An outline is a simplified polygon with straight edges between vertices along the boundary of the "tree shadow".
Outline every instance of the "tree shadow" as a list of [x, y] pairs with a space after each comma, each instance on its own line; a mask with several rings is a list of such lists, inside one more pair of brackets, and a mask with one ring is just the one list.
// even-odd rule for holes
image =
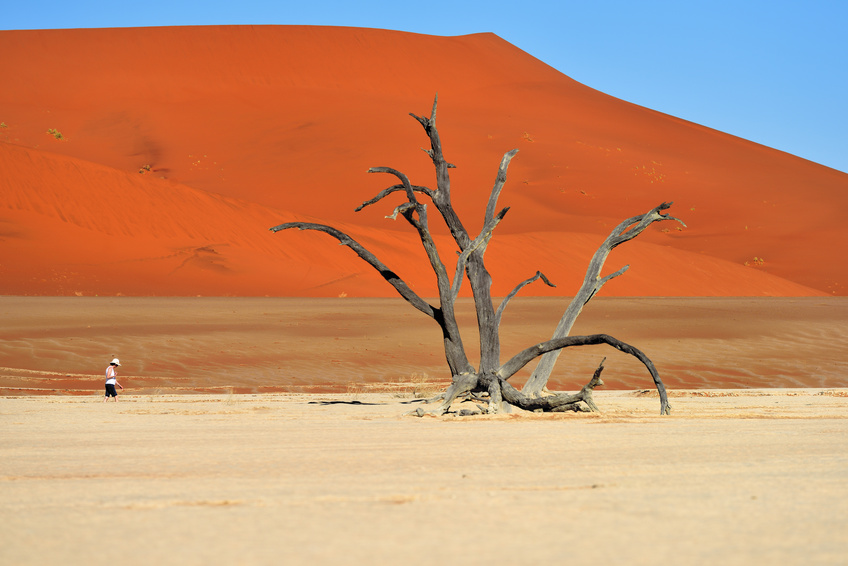
[[323, 400], [319, 401], [311, 401], [307, 404], [315, 404], [324, 406], [331, 405], [339, 404], [354, 405], [385, 405], [385, 403], [367, 403], [356, 400], [344, 401], [346, 400]]

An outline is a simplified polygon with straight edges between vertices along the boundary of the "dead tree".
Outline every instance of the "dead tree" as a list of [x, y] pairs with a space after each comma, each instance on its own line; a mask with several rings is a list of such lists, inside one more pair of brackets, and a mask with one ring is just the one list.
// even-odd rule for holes
[[[553, 338], [522, 350], [505, 362], [500, 362], [499, 326], [505, 308], [523, 287], [540, 279], [546, 284], [553, 286], [540, 271], [520, 283], [495, 307], [491, 292], [492, 279], [484, 263], [486, 249], [495, 229], [507, 213], [509, 207], [498, 210], [497, 202], [505, 184], [508, 165], [518, 150], [512, 150], [503, 155], [485, 212], [483, 229], [475, 237], [469, 234], [452, 206], [449, 169], [456, 167], [445, 159], [436, 125], [437, 97], [429, 118], [411, 114], [422, 126], [430, 141], [430, 149], [426, 151], [435, 167], [436, 189], [412, 184], [404, 173], [388, 167], [371, 168], [368, 172], [390, 174], [399, 181], [358, 207], [357, 211], [378, 203], [394, 193], [401, 193], [405, 198], [387, 218], [402, 216], [416, 231], [436, 278], [439, 304], [434, 306], [415, 293], [406, 282], [368, 250], [350, 236], [328, 225], [302, 222], [283, 223], [270, 229], [275, 232], [293, 228], [323, 232], [348, 247], [373, 268], [412, 306], [435, 321], [441, 329], [446, 360], [452, 376], [452, 381], [435, 413], [444, 415], [459, 395], [473, 395], [486, 400], [488, 413], [498, 412], [505, 403], [531, 411], [577, 410], [585, 404], [589, 410], [596, 410], [591, 394], [595, 386], [601, 384], [600, 376], [601, 366], [588, 384], [577, 394], [540, 395], [550, 373], [535, 371], [529, 392], [516, 389], [507, 381], [519, 370], [536, 358], [558, 352], [567, 347], [605, 344], [637, 358], [648, 370], [659, 393], [662, 415], [670, 410], [664, 385], [654, 365], [646, 355], [634, 347], [608, 335], [568, 336], [568, 331], [582, 308], [606, 281], [624, 272], [625, 268], [603, 278], [598, 275], [607, 255], [612, 248], [634, 237], [653, 222], [673, 218], [663, 213], [671, 204], [662, 204], [646, 214], [629, 219], [618, 226], [595, 254], [580, 292], [571, 303]], [[467, 356], [455, 315], [455, 304], [464, 279], [469, 283], [476, 311], [479, 334], [480, 361], [478, 369], [473, 367]], [[456, 263], [451, 272], [442, 259], [430, 232], [427, 206], [418, 197], [429, 199], [444, 221], [458, 249]]]

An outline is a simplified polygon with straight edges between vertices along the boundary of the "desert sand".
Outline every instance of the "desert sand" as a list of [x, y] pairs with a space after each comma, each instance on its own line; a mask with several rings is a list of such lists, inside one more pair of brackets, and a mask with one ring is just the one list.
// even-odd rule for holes
[[[574, 563], [841, 564], [848, 553], [848, 378], [845, 298], [611, 298], [592, 301], [579, 321], [579, 332], [607, 331], [638, 346], [652, 357], [670, 390], [671, 416], [659, 416], [659, 400], [646, 372], [610, 348], [565, 351], [551, 384], [578, 388], [606, 355], [605, 387], [595, 393], [601, 414], [550, 415], [519, 412], [492, 416], [403, 416], [448, 382], [436, 331], [400, 300], [341, 299], [2, 297], [0, 436], [0, 561], [7, 564], [110, 563], [348, 564], [462, 562]], [[504, 354], [547, 336], [562, 306], [549, 298], [516, 299], [504, 321]], [[102, 371], [113, 354], [122, 357], [119, 379], [125, 387], [117, 403], [102, 403]]]
[[[122, 359], [121, 383], [136, 393], [183, 393], [346, 392], [350, 388], [417, 382], [424, 388], [442, 387], [450, 381], [437, 325], [400, 299], [57, 297], [0, 297], [0, 394], [89, 394], [103, 389], [101, 376], [113, 356]], [[573, 334], [608, 333], [643, 350], [655, 363], [667, 387], [684, 389], [848, 387], [848, 299], [841, 297], [773, 298], [597, 298], [587, 305], [573, 329]], [[605, 355], [609, 358], [603, 377], [608, 389], [636, 390], [654, 388], [650, 376], [638, 361], [607, 346], [566, 349], [549, 383], [556, 389], [580, 389]], [[550, 338], [568, 300], [519, 296], [506, 309], [501, 326], [502, 362], [526, 347]], [[476, 364], [476, 319], [470, 301], [461, 302], [458, 313], [469, 358]], [[532, 369], [532, 363], [512, 379], [521, 386]]]
[[648, 564], [843, 564], [848, 553], [848, 426], [846, 389], [674, 391], [671, 416], [659, 417], [656, 397], [630, 392], [597, 392], [602, 414], [557, 416], [528, 414], [487, 417], [402, 417], [417, 402], [400, 393], [195, 395], [121, 395], [119, 403], [102, 404], [98, 396], [0, 398], [0, 521], [0, 560], [5, 564], [360, 564], [505, 563]]

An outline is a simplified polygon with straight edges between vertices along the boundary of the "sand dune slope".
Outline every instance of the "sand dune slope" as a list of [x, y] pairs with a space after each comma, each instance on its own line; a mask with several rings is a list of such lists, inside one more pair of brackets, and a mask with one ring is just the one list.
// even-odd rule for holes
[[[393, 291], [375, 270], [325, 235], [314, 233], [270, 233], [267, 228], [285, 221], [315, 219], [200, 190], [166, 180], [146, 177], [74, 159], [5, 144], [0, 145], [0, 165], [20, 182], [7, 187], [4, 195], [8, 206], [0, 220], [4, 241], [0, 270], [4, 294], [80, 295], [381, 296]], [[725, 261], [650, 243], [634, 242], [626, 253], [612, 256], [616, 270], [625, 261], [639, 264], [610, 294], [659, 295], [684, 295], [694, 288], [707, 295], [747, 295], [752, 293], [772, 296], [817, 294], [814, 290], [774, 276]], [[505, 235], [491, 247], [496, 294], [502, 294], [541, 267], [561, 288], [536, 287], [536, 293], [573, 293], [599, 239], [585, 234], [531, 232]], [[335, 223], [380, 255], [424, 296], [435, 295], [432, 273], [412, 234]], [[556, 243], [551, 253], [542, 255], [541, 248]], [[440, 239], [443, 251], [452, 249], [446, 238]], [[540, 250], [531, 256], [526, 250]]]
[[[492, 34], [438, 37], [368, 29], [282, 26], [213, 27], [26, 31], [0, 31], [0, 123], [0, 155], [4, 177], [0, 201], [0, 294], [45, 294], [389, 296], [393, 291], [349, 253], [316, 234], [268, 234], [267, 228], [285, 220], [310, 218], [342, 227], [369, 244], [392, 268], [409, 278], [422, 294], [432, 294], [432, 277], [419, 263], [422, 255], [404, 227], [383, 218], [397, 202], [355, 214], [354, 208], [393, 181], [364, 173], [371, 166], [389, 165], [407, 173], [418, 184], [433, 184], [427, 158], [418, 148], [427, 140], [407, 112], [428, 113], [435, 92], [440, 96], [439, 125], [448, 159], [458, 166], [453, 172], [454, 205], [476, 231], [502, 153], [519, 147], [501, 203], [512, 207], [487, 255], [500, 295], [539, 268], [561, 285], [556, 293], [572, 293], [593, 250], [616, 223], [668, 200], [689, 228], [660, 225], [615, 253], [613, 270], [628, 262], [632, 272], [605, 288], [607, 295], [842, 295], [848, 290], [848, 266], [836, 259], [848, 254], [848, 228], [841, 221], [848, 213], [848, 175], [798, 158], [609, 97], [576, 82]], [[542, 287], [527, 289], [530, 294], [552, 294]], [[442, 239], [445, 258], [454, 252]], [[560, 249], [545, 251], [551, 241]]]

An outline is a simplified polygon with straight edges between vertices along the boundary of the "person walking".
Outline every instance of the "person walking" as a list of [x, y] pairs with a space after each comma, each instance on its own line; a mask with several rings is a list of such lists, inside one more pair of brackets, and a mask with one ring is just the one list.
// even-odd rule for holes
[[120, 366], [119, 358], [114, 358], [110, 363], [106, 370], [105, 395], [104, 402], [108, 401], [110, 397], [114, 397], [116, 403], [117, 401], [117, 395], [116, 386], [123, 390], [123, 386], [117, 381], [117, 376], [116, 367]]

